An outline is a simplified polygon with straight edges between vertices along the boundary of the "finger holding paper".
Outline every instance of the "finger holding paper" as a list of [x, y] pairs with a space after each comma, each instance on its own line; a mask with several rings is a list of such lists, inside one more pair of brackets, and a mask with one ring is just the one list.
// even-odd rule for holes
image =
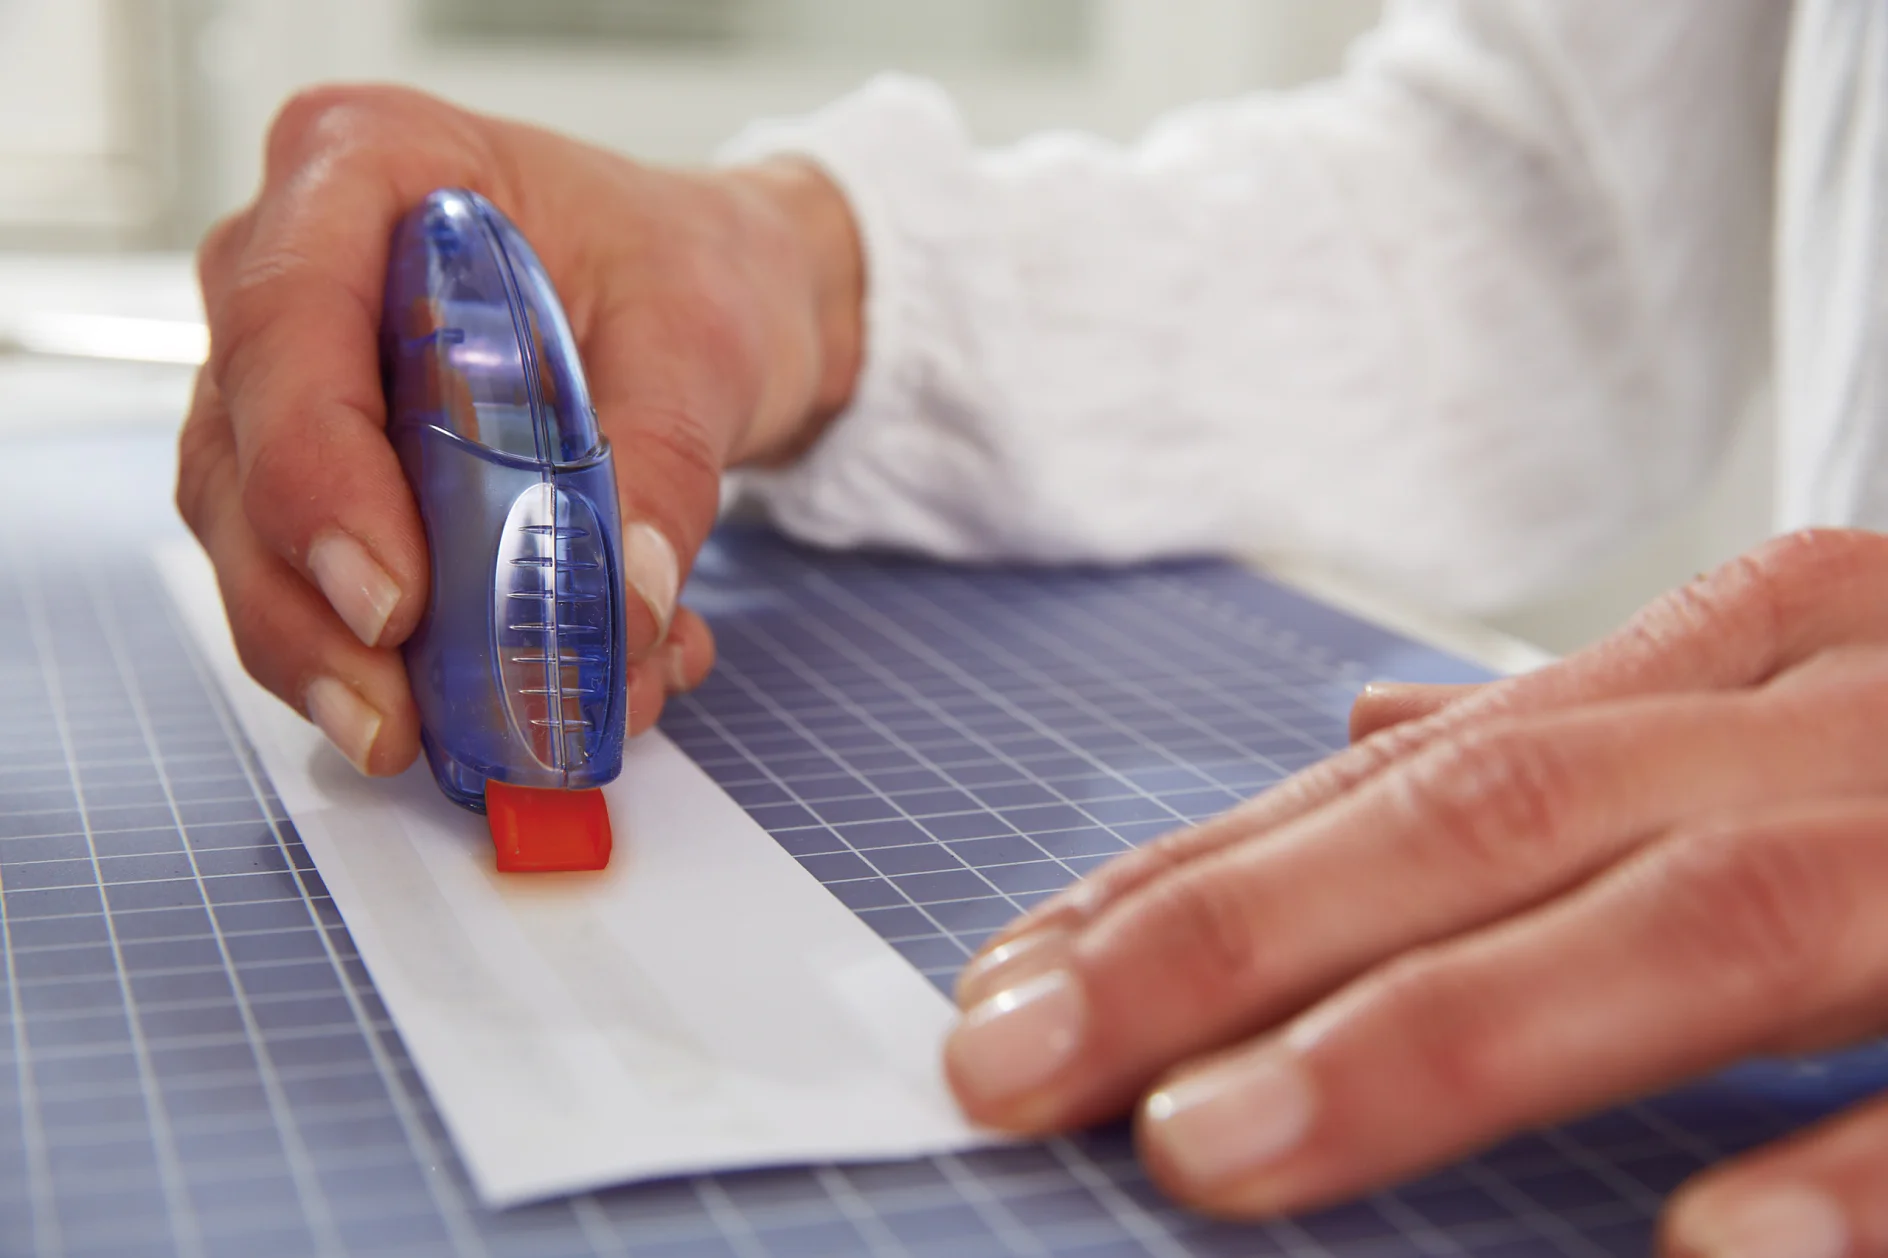
[[[1184, 1202], [1243, 1218], [1286, 1213], [1396, 1180], [1532, 1125], [1552, 1122], [1758, 1054], [1827, 1048], [1880, 1031], [1888, 984], [1878, 927], [1888, 895], [1888, 759], [1875, 736], [1888, 703], [1888, 542], [1870, 533], [1822, 532], [1781, 539], [1658, 604], [1616, 638], [1547, 671], [1485, 687], [1375, 735], [1299, 781], [1121, 866], [1021, 922], [967, 970], [959, 998], [968, 1010], [947, 1054], [956, 1091], [974, 1118], [1014, 1130], [1047, 1132], [1139, 1107], [1142, 1147], [1158, 1179]], [[1859, 1127], [1799, 1163], [1857, 1237], [1876, 1225], [1844, 1195], [1868, 1141]], [[1719, 1180], [1671, 1223], [1681, 1253], [1698, 1219], [1785, 1177], [1781, 1171]]]
[[998, 932], [965, 970], [960, 1004], [990, 993], [1022, 952], [1034, 951], [1040, 940], [1078, 929], [1120, 900], [1194, 859], [1279, 828], [1339, 799], [1442, 740], [1497, 720], [1635, 696], [1754, 687], [1829, 647], [1855, 642], [1888, 642], [1888, 538], [1865, 531], [1820, 529], [1775, 540], [1649, 605], [1618, 632], [1593, 647], [1537, 672], [1458, 690], [1448, 687], [1392, 691], [1387, 714], [1382, 696], [1361, 695], [1352, 719], [1364, 736], [1352, 746], [1204, 825], [1168, 835], [1119, 858]]

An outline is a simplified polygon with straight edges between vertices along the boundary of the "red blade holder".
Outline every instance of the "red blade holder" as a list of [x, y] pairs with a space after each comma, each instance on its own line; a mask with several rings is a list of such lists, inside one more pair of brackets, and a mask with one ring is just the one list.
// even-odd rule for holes
[[518, 786], [487, 780], [485, 798], [498, 871], [507, 872], [597, 871], [607, 867], [612, 851], [612, 834], [605, 797], [600, 789], [566, 790]]

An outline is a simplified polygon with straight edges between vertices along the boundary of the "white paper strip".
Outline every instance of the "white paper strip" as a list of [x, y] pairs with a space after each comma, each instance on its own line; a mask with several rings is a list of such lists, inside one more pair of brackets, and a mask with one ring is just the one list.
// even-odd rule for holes
[[676, 747], [658, 733], [633, 741], [621, 777], [606, 790], [617, 844], [610, 869], [599, 874], [507, 875], [496, 873], [484, 820], [447, 803], [422, 765], [393, 781], [363, 780], [309, 725], [246, 676], [234, 651], [210, 565], [193, 545], [173, 544], [157, 555], [168, 587], [309, 850], [485, 1201], [498, 1207], [640, 1178], [777, 1163], [913, 1156], [986, 1142], [958, 1116], [940, 1076], [939, 1048], [953, 1015], [948, 1001], [795, 862]]

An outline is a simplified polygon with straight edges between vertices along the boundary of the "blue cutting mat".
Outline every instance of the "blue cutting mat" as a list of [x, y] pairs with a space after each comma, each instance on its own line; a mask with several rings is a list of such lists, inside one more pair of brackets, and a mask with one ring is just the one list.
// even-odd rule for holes
[[[1419, 1183], [1307, 1218], [1247, 1229], [1209, 1224], [1163, 1205], [1139, 1173], [1120, 1131], [1030, 1147], [885, 1165], [789, 1169], [660, 1183], [500, 1214], [479, 1209], [430, 1103], [293, 829], [188, 648], [142, 551], [163, 524], [152, 509], [97, 527], [114, 484], [158, 503], [165, 460], [133, 445], [88, 453], [100, 515], [86, 514], [76, 482], [56, 518], [0, 488], [6, 551], [0, 594], [0, 840], [0, 1255], [508, 1255], [697, 1258], [1292, 1255], [1599, 1255], [1643, 1253], [1661, 1194], [1708, 1160], [1768, 1137], [1888, 1080], [1882, 1058], [1868, 1053], [1821, 1065], [1756, 1069], [1512, 1144]], [[668, 718], [665, 728], [824, 883], [939, 985], [983, 936], [1021, 908], [1133, 843], [1218, 810], [1339, 745], [1348, 697], [1367, 676], [1463, 677], [1472, 671], [1222, 566], [1177, 566], [1125, 574], [976, 572], [805, 553], [758, 535], [726, 535], [707, 555], [689, 595], [717, 627], [723, 662], [713, 681]], [[73, 458], [48, 456], [35, 484], [59, 484]]]

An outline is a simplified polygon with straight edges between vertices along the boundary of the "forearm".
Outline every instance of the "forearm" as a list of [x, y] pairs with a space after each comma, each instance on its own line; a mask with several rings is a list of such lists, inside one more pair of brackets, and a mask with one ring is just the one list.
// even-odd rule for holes
[[[762, 491], [786, 525], [828, 543], [886, 542], [949, 554], [1123, 559], [1177, 551], [1276, 548], [1311, 551], [1469, 605], [1497, 601], [1581, 557], [1687, 489], [1709, 460], [1761, 360], [1764, 251], [1762, 93], [1747, 64], [1773, 24], [1755, 1], [1731, 8], [1695, 3], [1656, 19], [1610, 9], [1591, 23], [1660, 45], [1717, 40], [1694, 76], [1648, 103], [1646, 83], [1558, 79], [1569, 67], [1539, 63], [1540, 41], [1592, 63], [1606, 60], [1586, 24], [1551, 6], [1481, 6], [1517, 29], [1493, 31], [1418, 11], [1334, 86], [1186, 111], [1131, 148], [1054, 136], [996, 155], [976, 151], [941, 98], [908, 85], [882, 86], [797, 130], [761, 136], [754, 148], [802, 151], [824, 164], [854, 204], [867, 267], [865, 364], [849, 415], [791, 476], [768, 478]], [[1628, 154], [1595, 150], [1592, 129], [1635, 126]], [[1657, 143], [1688, 145], [1685, 169], [1667, 177]]]

